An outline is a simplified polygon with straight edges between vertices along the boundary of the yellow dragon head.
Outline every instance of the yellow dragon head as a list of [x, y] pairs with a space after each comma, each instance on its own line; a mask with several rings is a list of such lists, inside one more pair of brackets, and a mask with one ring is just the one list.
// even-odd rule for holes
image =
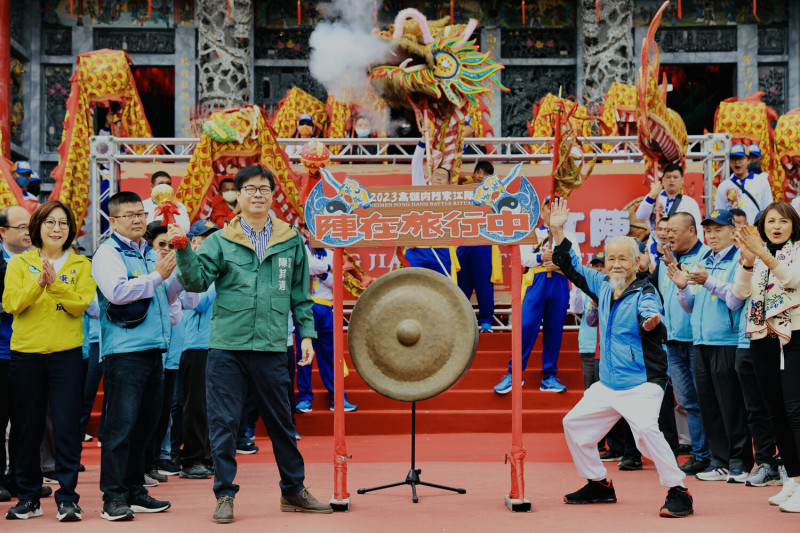
[[488, 82], [503, 90], [507, 90], [498, 79], [496, 73], [504, 67], [490, 58], [490, 53], [481, 53], [471, 37], [478, 23], [472, 18], [467, 25], [447, 25], [449, 17], [429, 22], [417, 9], [409, 8], [400, 11], [389, 31], [378, 32], [378, 36], [395, 45], [386, 60], [392, 63], [374, 66], [369, 70], [369, 76], [378, 91], [391, 106], [409, 107], [408, 98], [416, 100], [425, 99], [435, 103], [445, 101], [460, 109], [468, 102], [477, 106], [479, 97], [490, 93], [492, 89]]

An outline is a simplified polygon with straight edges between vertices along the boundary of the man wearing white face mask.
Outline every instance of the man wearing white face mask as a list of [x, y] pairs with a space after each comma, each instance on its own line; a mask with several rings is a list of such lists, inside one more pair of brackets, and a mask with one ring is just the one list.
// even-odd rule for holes
[[[357, 138], [368, 138], [372, 136], [372, 129], [370, 120], [366, 115], [361, 115], [356, 118], [355, 122], [354, 133]], [[377, 154], [377, 146], [371, 145], [358, 145], [356, 152], [359, 155], [373, 155]]]
[[232, 219], [242, 211], [236, 199], [236, 192], [233, 179], [225, 178], [219, 182], [219, 192], [214, 198], [211, 205], [212, 209], [209, 220], [215, 224], [220, 228], [224, 227], [226, 223]]

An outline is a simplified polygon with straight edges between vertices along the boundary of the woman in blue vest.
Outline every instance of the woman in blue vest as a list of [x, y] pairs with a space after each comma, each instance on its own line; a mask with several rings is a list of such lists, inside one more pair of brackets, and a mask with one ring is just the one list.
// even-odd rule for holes
[[91, 275], [91, 263], [84, 257], [68, 251], [77, 233], [74, 217], [68, 206], [56, 201], [49, 201], [37, 208], [31, 216], [29, 228], [32, 244], [36, 249], [14, 256], [8, 265], [3, 296], [3, 309], [14, 316], [12, 339], [10, 375], [15, 400], [12, 415], [16, 438], [16, 477], [19, 501], [6, 514], [6, 519], [24, 519], [43, 515], [39, 502], [43, 481], [40, 463], [39, 447], [42, 439], [48, 402], [52, 413], [56, 466], [54, 475], [61, 487], [55, 494], [59, 521], [79, 521], [82, 517], [76, 491], [82, 444], [80, 422], [83, 366], [82, 361], [83, 330], [82, 315], [92, 300], [96, 287]]

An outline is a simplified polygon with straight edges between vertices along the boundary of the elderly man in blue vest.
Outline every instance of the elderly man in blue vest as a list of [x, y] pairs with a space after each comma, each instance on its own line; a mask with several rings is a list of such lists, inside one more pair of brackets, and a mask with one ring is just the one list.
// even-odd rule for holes
[[162, 355], [169, 348], [171, 329], [169, 305], [176, 301], [182, 288], [173, 274], [176, 264], [174, 251], [160, 259], [144, 238], [146, 227], [146, 214], [140, 196], [131, 192], [120, 192], [110, 197], [108, 206], [113, 233], [96, 251], [92, 264], [92, 274], [98, 286], [98, 297], [101, 313], [101, 354], [104, 371], [104, 389], [107, 402], [101, 461], [100, 487], [104, 502], [101, 516], [110, 521], [122, 521], [134, 519], [134, 513], [151, 513], [162, 512], [170, 507], [170, 502], [154, 500], [143, 486], [145, 470], [145, 449], [155, 430], [162, 401], [164, 377]]
[[711, 464], [705, 471], [695, 474], [699, 480], [745, 483], [753, 464], [753, 448], [747, 424], [747, 417], [742, 390], [736, 370], [736, 353], [744, 301], [733, 294], [732, 287], [734, 275], [739, 263], [740, 254], [733, 241], [734, 219], [728, 210], [715, 210], [703, 223], [707, 243], [711, 248], [690, 272], [673, 264], [668, 265], [668, 274], [678, 288], [677, 299], [684, 311], [690, 313], [694, 346], [693, 367], [700, 409], [711, 456]]
[[597, 450], [597, 443], [620, 418], [625, 418], [642, 453], [654, 462], [662, 485], [668, 488], [666, 500], [659, 513], [663, 517], [683, 517], [693, 513], [693, 498], [682, 482], [686, 476], [678, 467], [675, 457], [657, 423], [668, 377], [666, 356], [662, 347], [665, 329], [661, 323], [662, 309], [660, 298], [648, 279], [637, 277], [639, 253], [637, 242], [631, 237], [616, 237], [607, 241], [605, 253], [606, 274], [582, 265], [579, 257], [571, 248], [571, 243], [564, 237], [563, 226], [567, 221], [569, 212], [565, 200], [556, 199], [551, 207], [550, 226], [555, 249], [552, 260], [569, 280], [597, 303], [601, 348], [599, 380], [586, 390], [583, 397], [563, 420], [566, 440], [579, 474], [588, 480], [587, 484], [576, 492], [565, 495], [564, 500], [567, 504], [616, 503], [616, 493]]
[[677, 403], [686, 410], [691, 442], [691, 458], [680, 467], [685, 473], [692, 474], [703, 472], [710, 466], [710, 457], [694, 379], [693, 360], [694, 349], [691, 322], [691, 314], [687, 313], [681, 308], [677, 295], [677, 288], [668, 275], [668, 264], [675, 263], [689, 271], [711, 250], [697, 238], [694, 217], [687, 213], [680, 212], [672, 215], [668, 220], [669, 246], [665, 246], [665, 258], [657, 264], [650, 279], [660, 293], [664, 304], [665, 323], [667, 330], [666, 350], [669, 364], [669, 370]]

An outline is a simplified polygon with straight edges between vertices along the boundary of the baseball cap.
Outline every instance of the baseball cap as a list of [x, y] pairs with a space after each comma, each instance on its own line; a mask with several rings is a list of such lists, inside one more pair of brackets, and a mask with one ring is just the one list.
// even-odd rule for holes
[[41, 181], [40, 176], [35, 172], [31, 171], [30, 176], [30, 180], [31, 182], [36, 181]]
[[605, 255], [604, 251], [600, 251], [593, 255], [593, 256], [589, 263], [590, 265], [594, 265], [596, 262], [605, 263]]
[[733, 157], [747, 157], [747, 150], [744, 144], [736, 144], [731, 147], [730, 156]]
[[298, 120], [298, 124], [306, 123], [306, 121], [309, 125], [313, 125], [313, 118], [310, 113], [309, 115], [308, 113], [304, 113], [299, 116]]
[[[542, 204], [542, 206], [548, 205], [550, 202], [551, 201], [551, 197], [550, 196], [546, 196], [543, 201]], [[561, 199], [562, 197], [558, 195], [555, 195], [555, 198], [557, 198]]]
[[760, 156], [762, 155], [761, 148], [759, 144], [752, 144], [747, 147], [748, 151], [748, 154], [752, 156]]
[[734, 225], [734, 220], [732, 214], [727, 210], [714, 210], [709, 217], [703, 220], [701, 224], [705, 225], [710, 222], [722, 225]]
[[187, 236], [189, 239], [199, 236], [203, 236], [216, 231], [220, 228], [213, 222], [209, 220], [199, 220], [193, 223]]
[[29, 174], [34, 172], [29, 162], [24, 160], [20, 160], [15, 163], [12, 167], [12, 171], [21, 174]]

